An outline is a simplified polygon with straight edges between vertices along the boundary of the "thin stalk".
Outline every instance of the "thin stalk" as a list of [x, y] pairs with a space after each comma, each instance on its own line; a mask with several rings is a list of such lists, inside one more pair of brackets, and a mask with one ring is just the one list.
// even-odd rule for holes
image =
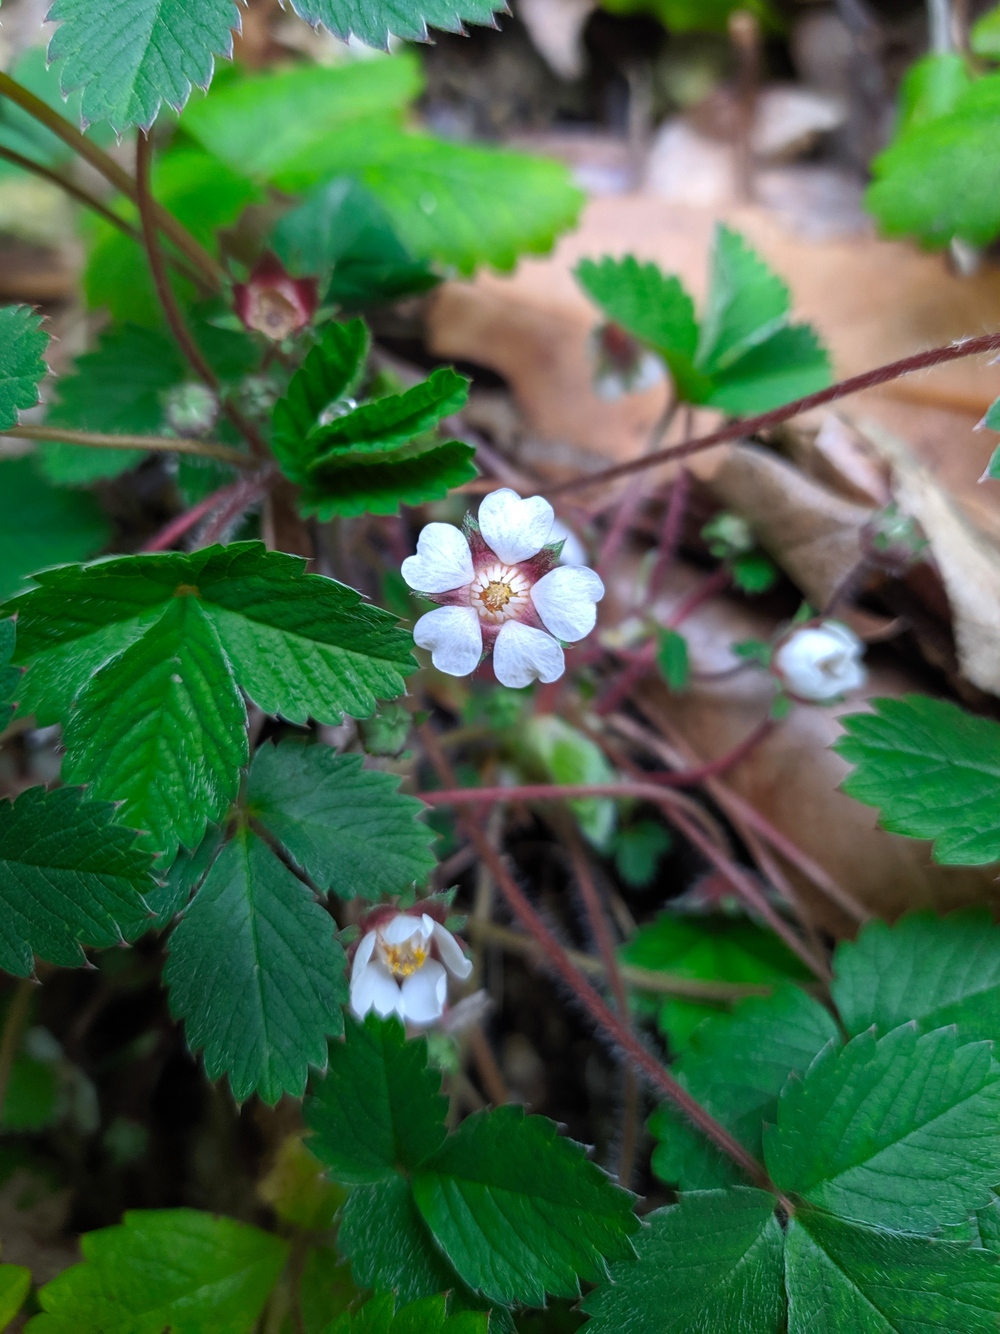
[[257, 467], [256, 461], [243, 452], [223, 444], [189, 439], [140, 435], [95, 433], [46, 424], [33, 425], [20, 425], [5, 429], [1, 434], [18, 438], [46, 441], [55, 441], [93, 448], [108, 449], [139, 449], [152, 452], [185, 454], [214, 459], [242, 469]]
[[[136, 182], [118, 163], [83, 134], [67, 119], [4, 72], [0, 72], [0, 96], [5, 96], [46, 127], [92, 166], [118, 190], [132, 200], [137, 201]], [[191, 262], [209, 291], [217, 291], [223, 284], [226, 275], [220, 265], [174, 216], [159, 205], [154, 206], [156, 224]]]
[[251, 506], [266, 495], [274, 480], [274, 472], [264, 472], [241, 480], [232, 488], [230, 500], [215, 512], [214, 516], [201, 535], [201, 545], [208, 546], [221, 540], [229, 527]]
[[14, 1062], [30, 1009], [32, 996], [36, 984], [32, 978], [25, 978], [18, 981], [7, 1013], [0, 1042], [0, 1120], [2, 1116]]
[[200, 502], [182, 513], [169, 522], [151, 539], [141, 548], [145, 552], [156, 552], [168, 549], [200, 521], [222, 505], [227, 503], [236, 491], [242, 486], [242, 481], [227, 484], [214, 491]]
[[767, 412], [733, 420], [711, 433], [604, 470], [578, 477], [548, 489], [549, 497], [606, 484], [614, 479], [695, 454], [714, 445], [759, 432], [780, 424], [808, 410], [881, 385], [910, 374], [971, 356], [1000, 351], [1000, 332], [964, 339], [903, 358], [838, 382], [831, 386]]

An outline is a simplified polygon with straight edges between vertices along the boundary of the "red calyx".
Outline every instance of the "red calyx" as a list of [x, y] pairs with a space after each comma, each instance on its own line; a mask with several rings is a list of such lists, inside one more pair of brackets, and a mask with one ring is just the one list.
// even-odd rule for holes
[[263, 334], [274, 342], [279, 342], [309, 323], [318, 307], [318, 288], [316, 278], [292, 278], [276, 255], [266, 251], [258, 260], [247, 282], [233, 285], [235, 310], [245, 327]]

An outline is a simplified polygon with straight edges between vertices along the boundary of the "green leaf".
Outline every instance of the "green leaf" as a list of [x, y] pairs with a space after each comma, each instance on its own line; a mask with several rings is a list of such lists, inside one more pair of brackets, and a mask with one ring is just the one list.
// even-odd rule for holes
[[414, 886], [424, 882], [437, 862], [430, 848], [436, 836], [419, 818], [423, 808], [419, 801], [398, 791], [398, 776], [362, 767], [362, 756], [336, 754], [327, 746], [302, 744], [289, 738], [277, 747], [264, 745], [256, 753], [246, 795], [251, 816], [262, 823], [318, 888], [336, 893], [341, 899], [360, 898], [375, 900], [386, 894], [412, 900]]
[[891, 926], [875, 919], [865, 924], [854, 942], [844, 941], [837, 946], [832, 994], [848, 1034], [859, 1034], [874, 1024], [882, 1035], [909, 1021], [915, 1021], [921, 1032], [955, 1024], [962, 1039], [1000, 1041], [1000, 932], [987, 909], [969, 908], [941, 918], [929, 913], [908, 914]]
[[[984, 428], [996, 431], [1000, 431], [1000, 397], [993, 402], [981, 421]], [[995, 452], [991, 459], [988, 472], [990, 476], [995, 476], [994, 467], [994, 462], [997, 456]]]
[[489, 1316], [486, 1312], [461, 1311], [452, 1315], [447, 1314], [447, 1298], [445, 1294], [429, 1296], [408, 1304], [393, 1313], [394, 1302], [392, 1294], [381, 1294], [373, 1297], [352, 1315], [345, 1312], [326, 1334], [488, 1334]]
[[741, 358], [716, 374], [713, 387], [704, 402], [732, 414], [748, 415], [766, 411], [829, 386], [832, 377], [829, 357], [814, 330], [809, 325], [792, 325], [780, 329], [759, 345], [751, 347]]
[[16, 642], [16, 624], [12, 619], [0, 620], [0, 732], [6, 726], [13, 708], [13, 703], [21, 676], [20, 670], [11, 664]]
[[466, 405], [470, 381], [450, 368], [440, 366], [425, 380], [400, 394], [391, 394], [360, 406], [325, 425], [319, 425], [310, 434], [309, 442], [313, 451], [313, 460], [309, 465], [310, 473], [322, 469], [330, 461], [336, 462], [336, 455], [349, 449], [353, 455], [385, 451], [405, 444], [433, 428], [444, 418], [461, 410]]
[[199, 844], [209, 823], [221, 820], [238, 791], [240, 771], [248, 761], [245, 706], [226, 660], [218, 632], [197, 596], [173, 596], [159, 619], [142, 637], [100, 668], [80, 695], [64, 729], [64, 780], [89, 784], [94, 795], [123, 802], [123, 819], [148, 834], [151, 848], [173, 852], [179, 843], [191, 850]]
[[958, 52], [930, 53], [916, 62], [905, 74], [899, 93], [899, 114], [896, 132], [896, 139], [928, 122], [953, 111], [961, 96], [973, 83], [966, 58]]
[[287, 1259], [288, 1242], [232, 1219], [186, 1209], [128, 1211], [122, 1224], [84, 1235], [81, 1244], [85, 1260], [65, 1271], [39, 1291], [43, 1313], [30, 1321], [31, 1334], [163, 1334], [164, 1329], [176, 1334], [250, 1334]]
[[50, 338], [42, 328], [42, 319], [30, 306], [0, 306], [0, 430], [16, 425], [19, 411], [33, 407], [39, 400], [38, 385], [49, 371], [43, 357]]
[[993, 74], [975, 81], [956, 103], [953, 111], [910, 131], [881, 154], [873, 163], [874, 182], [868, 189], [865, 202], [886, 235], [893, 236], [913, 235], [929, 246], [945, 246], [956, 236], [975, 246], [988, 245], [1000, 231], [1000, 188], [997, 183], [1000, 155], [1000, 75]]
[[587, 1297], [582, 1307], [591, 1317], [585, 1328], [595, 1334], [704, 1334], [710, 1331], [738, 1331], [742, 1334], [780, 1334], [784, 1327], [783, 1236], [774, 1214], [774, 1197], [757, 1189], [737, 1188], [726, 1191], [707, 1191], [683, 1195], [677, 1204], [653, 1212], [636, 1241], [637, 1261], [613, 1266], [610, 1280]]
[[[827, 1010], [798, 987], [782, 983], [769, 998], [749, 998], [739, 1003], [731, 1014], [720, 1014], [706, 1019], [692, 1034], [690, 1044], [673, 1069], [688, 1091], [757, 1158], [762, 1155], [764, 1123], [775, 1120], [779, 1096], [791, 1073], [805, 1071], [825, 1044], [837, 1038], [837, 1026]], [[649, 1128], [661, 1141], [653, 1153], [652, 1168], [658, 1177], [688, 1190], [742, 1180], [735, 1166], [666, 1103], [650, 1119]]]
[[1000, 59], [1000, 5], [980, 16], [970, 31], [970, 48], [974, 54], [993, 60]]
[[313, 1084], [313, 1095], [306, 1103], [303, 1115], [313, 1134], [308, 1146], [334, 1179], [348, 1185], [372, 1184], [392, 1178], [399, 1171], [413, 1169], [436, 1152], [444, 1142], [447, 1103], [440, 1093], [440, 1074], [428, 1066], [426, 1039], [407, 1040], [402, 1024], [394, 1018], [382, 1020], [371, 1011], [362, 1024], [348, 1016], [344, 1042], [331, 1044], [327, 1077]]
[[109, 525], [92, 497], [56, 489], [40, 478], [30, 457], [0, 460], [0, 596], [9, 596], [20, 589], [26, 576], [41, 568], [79, 559], [98, 550], [110, 537]]
[[56, 0], [48, 17], [61, 23], [49, 45], [49, 60], [66, 60], [61, 69], [61, 83], [64, 94], [83, 88], [81, 115], [84, 124], [106, 120], [119, 132], [135, 125], [150, 128], [163, 102], [179, 110], [189, 98], [193, 84], [205, 89], [212, 78], [215, 56], [232, 56], [232, 31], [240, 26], [239, 8], [232, 0], [124, 0], [112, 9], [96, 9], [86, 0]]
[[145, 908], [142, 895], [155, 887], [151, 875], [151, 858], [136, 846], [136, 834], [116, 822], [114, 808], [105, 802], [85, 801], [79, 791], [65, 787], [50, 792], [36, 786], [23, 792], [14, 803], [0, 802], [0, 968], [23, 977], [33, 974], [33, 954], [62, 967], [76, 967], [84, 962], [83, 946], [109, 947], [122, 941], [120, 924], [136, 922]]
[[617, 833], [614, 845], [615, 869], [620, 877], [630, 888], [641, 889], [648, 887], [653, 881], [661, 858], [672, 847], [672, 839], [667, 828], [653, 820], [640, 820]]
[[786, 1276], [789, 1334], [919, 1334], [986, 1334], [996, 1330], [1000, 1307], [1000, 1275], [995, 1254], [954, 1243], [867, 1227], [805, 1208], [789, 1221], [786, 1242]]
[[299, 501], [300, 513], [326, 521], [338, 515], [350, 517], [364, 513], [396, 514], [402, 504], [414, 506], [445, 498], [449, 490], [477, 477], [474, 446], [457, 441], [449, 441], [437, 446], [399, 449], [379, 456], [356, 451], [332, 452], [314, 464]]
[[[527, 762], [551, 782], [561, 784], [614, 782], [617, 776], [600, 748], [587, 736], [555, 714], [534, 715], [518, 731], [518, 740], [523, 748]], [[613, 835], [616, 819], [615, 802], [609, 798], [578, 798], [566, 803], [574, 813], [582, 831], [591, 843], [601, 849], [607, 848]]]
[[[56, 166], [73, 158], [73, 151], [66, 143], [19, 106], [5, 98], [0, 103], [0, 143], [44, 166]], [[61, 92], [57, 71], [48, 65], [45, 50], [40, 46], [32, 46], [23, 52], [8, 71], [17, 82], [47, 105], [75, 123], [80, 124], [80, 95], [78, 91], [65, 100]], [[114, 137], [109, 126], [91, 127], [88, 137], [106, 146]], [[3, 170], [17, 171], [4, 162]]]
[[599, 261], [582, 260], [575, 272], [578, 282], [608, 319], [657, 351], [668, 364], [679, 397], [686, 401], [699, 402], [708, 387], [705, 378], [695, 369], [694, 358], [698, 340], [698, 331], [693, 302], [676, 276], [667, 276], [653, 263], [642, 264], [631, 255], [619, 260], [606, 256]]
[[[108, 434], [161, 434], [164, 414], [162, 394], [184, 379], [185, 367], [172, 341], [164, 335], [132, 324], [106, 331], [95, 350], [76, 359], [74, 373], [58, 380], [59, 403], [48, 412], [49, 424]], [[142, 450], [103, 450], [58, 443], [43, 445], [40, 460], [43, 473], [54, 483], [66, 485], [87, 485], [99, 479], [113, 477], [135, 466], [145, 456]]]
[[544, 1304], [545, 1295], [578, 1296], [580, 1279], [594, 1283], [606, 1276], [606, 1261], [623, 1260], [634, 1254], [629, 1237], [640, 1225], [631, 1209], [632, 1198], [585, 1157], [584, 1147], [558, 1135], [555, 1123], [539, 1116], [526, 1117], [521, 1107], [505, 1106], [467, 1118], [433, 1158], [415, 1170], [411, 1179], [416, 1204], [437, 1242], [466, 1283], [488, 1299], [502, 1303]]
[[[22, 1051], [13, 1060], [0, 1123], [5, 1131], [22, 1132], [40, 1130], [53, 1123], [57, 1110], [59, 1088], [56, 1075], [52, 1065], [35, 1059]], [[4, 1266], [0, 1266], [1, 1275]]]
[[733, 365], [752, 348], [759, 346], [785, 325], [790, 307], [790, 297], [787, 287], [740, 235], [720, 223], [715, 232], [710, 262], [709, 293], [699, 335], [697, 362], [706, 373], [713, 376]]
[[671, 628], [660, 628], [657, 633], [657, 648], [656, 661], [661, 674], [672, 692], [678, 693], [686, 690], [690, 677], [690, 667], [687, 642], [683, 635]]
[[779, 1099], [777, 1125], [767, 1127], [764, 1139], [768, 1169], [776, 1184], [849, 1218], [905, 1231], [926, 1232], [959, 1220], [991, 1199], [990, 1187], [1000, 1180], [1000, 1138], [995, 1131], [1000, 1107], [1000, 1071], [989, 1043], [962, 1043], [953, 1027], [919, 1035], [915, 1025], [903, 1025], [879, 1040], [868, 1030], [840, 1049], [833, 1043], [820, 1054], [801, 1080], [790, 1080]]
[[387, 47], [390, 35], [409, 40], [425, 40], [429, 25], [451, 32], [461, 32], [465, 22], [494, 26], [493, 13], [503, 7], [492, 0], [376, 0], [363, 4], [358, 0], [294, 0], [294, 8], [298, 14], [312, 24], [322, 24], [344, 41], [353, 35], [371, 47]]
[[172, 935], [164, 975], [173, 1016], [184, 1020], [191, 1050], [204, 1049], [205, 1071], [211, 1080], [227, 1074], [235, 1100], [242, 1101], [255, 1091], [271, 1105], [285, 1092], [299, 1097], [304, 1090], [309, 1067], [326, 1068], [328, 1036], [342, 1032], [341, 1004], [347, 999], [346, 960], [336, 936], [336, 924], [309, 891], [256, 835], [243, 829], [224, 847]]
[[777, 581], [780, 572], [769, 557], [759, 551], [736, 556], [732, 561], [731, 566], [732, 581], [736, 587], [749, 594], [758, 594], [768, 591]]
[[31, 1287], [31, 1272], [27, 1268], [11, 1264], [0, 1264], [0, 1330], [5, 1329], [20, 1310]]
[[846, 733], [834, 746], [835, 751], [856, 768], [843, 783], [843, 790], [858, 800], [881, 808], [879, 824], [890, 832], [934, 840], [934, 860], [947, 864], [976, 865], [1000, 859], [1000, 814], [997, 810], [996, 792], [1000, 774], [1000, 725], [988, 719], [972, 716], [950, 702], [910, 694], [900, 699], [872, 699], [873, 712], [840, 717]]

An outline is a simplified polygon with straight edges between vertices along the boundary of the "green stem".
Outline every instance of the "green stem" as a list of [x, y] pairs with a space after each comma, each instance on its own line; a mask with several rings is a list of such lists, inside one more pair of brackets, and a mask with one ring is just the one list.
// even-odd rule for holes
[[139, 449], [147, 451], [180, 453], [210, 458], [244, 469], [256, 467], [255, 460], [245, 453], [223, 444], [189, 439], [127, 434], [105, 434], [65, 428], [54, 425], [17, 425], [2, 431], [3, 435], [34, 440], [55, 441], [88, 447], [110, 449]]
[[0, 1124], [2, 1117], [14, 1061], [29, 1012], [33, 992], [36, 984], [30, 977], [19, 980], [10, 1003], [0, 1040]]

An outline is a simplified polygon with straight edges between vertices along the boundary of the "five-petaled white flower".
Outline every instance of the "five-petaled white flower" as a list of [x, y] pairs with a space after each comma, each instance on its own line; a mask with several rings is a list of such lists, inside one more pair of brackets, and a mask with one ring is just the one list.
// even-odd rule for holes
[[442, 605], [418, 619], [414, 629], [415, 644], [431, 651], [433, 665], [448, 675], [466, 676], [475, 670], [485, 650], [493, 649], [494, 670], [499, 681], [507, 687], [525, 687], [537, 678], [546, 683], [556, 681], [566, 669], [561, 641], [574, 642], [589, 634], [596, 622], [596, 603], [605, 595], [601, 577], [585, 566], [560, 565], [557, 547], [550, 543], [555, 515], [550, 503], [538, 496], [523, 500], [512, 490], [502, 488], [483, 498], [477, 522], [467, 517], [463, 530], [437, 521], [424, 527], [417, 542], [417, 554], [402, 561], [402, 575], [410, 587]]
[[862, 686], [866, 679], [866, 672], [861, 660], [865, 650], [864, 643], [845, 625], [832, 619], [796, 627], [777, 645], [772, 658], [772, 668], [790, 695], [805, 702], [828, 702]]
[[366, 932], [359, 941], [352, 965], [350, 999], [352, 1010], [360, 1019], [372, 1008], [383, 1018], [394, 1012], [405, 1022], [421, 1025], [432, 1024], [441, 1017], [447, 998], [447, 973], [463, 980], [471, 974], [472, 966], [454, 936], [427, 913], [417, 915], [390, 911], [388, 915]]

